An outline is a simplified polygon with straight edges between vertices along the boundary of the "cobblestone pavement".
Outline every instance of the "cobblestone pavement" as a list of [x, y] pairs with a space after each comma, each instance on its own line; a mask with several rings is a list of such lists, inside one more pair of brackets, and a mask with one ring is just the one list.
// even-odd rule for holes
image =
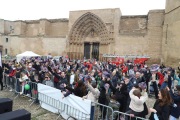
[[[15, 96], [16, 95], [12, 96], [13, 92], [11, 92], [3, 90], [4, 91], [0, 91], [0, 98], [8, 98], [12, 99], [13, 101], [13, 110], [21, 109], [25, 109], [30, 112], [31, 112], [31, 120], [57, 120], [55, 119], [59, 116], [58, 115], [50, 112], [42, 108], [37, 109], [39, 106], [39, 104], [35, 104], [35, 103], [30, 107], [28, 106], [32, 103], [29, 101], [28, 102], [29, 98], [27, 97], [25, 97], [25, 98], [21, 96], [16, 98], [17, 99], [13, 100], [15, 97]], [[153, 98], [152, 96], [151, 99], [150, 97], [146, 103], [148, 107], [148, 108], [153, 107], [155, 100], [154, 96]], [[64, 120], [61, 116], [58, 120]], [[148, 119], [149, 114], [147, 117]], [[175, 84], [177, 84], [176, 82]]]

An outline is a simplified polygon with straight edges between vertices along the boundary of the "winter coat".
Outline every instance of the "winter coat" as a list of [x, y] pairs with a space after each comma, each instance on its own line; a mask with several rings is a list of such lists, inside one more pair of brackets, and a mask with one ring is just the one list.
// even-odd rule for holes
[[16, 72], [16, 70], [12, 70], [10, 74], [9, 73], [9, 77], [11, 77], [15, 76]]
[[[156, 100], [156, 101], [153, 108], [157, 111], [156, 113], [159, 119], [160, 120], [168, 120], [169, 118], [170, 113], [171, 111], [171, 107], [173, 106], [165, 104], [164, 105], [160, 107], [159, 104], [163, 101], [159, 100]], [[154, 117], [154, 113], [152, 112], [149, 118], [151, 120], [155, 120]]]
[[[78, 74], [75, 74], [74, 78], [74, 82], [78, 82], [79, 78], [78, 80]], [[70, 76], [71, 76], [71, 73], [66, 72], [67, 75]], [[70, 79], [68, 82], [68, 85], [70, 85]]]
[[178, 81], [178, 85], [180, 85], [180, 79], [176, 77], [178, 76], [174, 75], [174, 79]]
[[140, 77], [136, 79], [135, 77], [131, 79], [131, 81], [133, 85], [137, 85], [141, 82], [143, 82], [142, 79], [141, 77], [140, 79]]
[[127, 85], [127, 91], [130, 92], [133, 86], [132, 82], [130, 80], [129, 83]]
[[45, 79], [42, 83], [42, 84], [52, 87], [54, 87], [53, 82], [50, 80], [46, 81]]
[[84, 95], [80, 87], [76, 87], [75, 89], [70, 88], [72, 87], [66, 86], [66, 90], [67, 89], [73, 93], [75, 93], [73, 94], [79, 97], [83, 97]]
[[[85, 96], [84, 97], [84, 98], [89, 100], [93, 102], [95, 102], [96, 102], [98, 97], [99, 97], [100, 93], [101, 92], [97, 89], [99, 88], [94, 88], [90, 85], [88, 86], [89, 90], [88, 94]], [[92, 106], [96, 106], [94, 105], [96, 104], [92, 103]]]
[[118, 77], [116, 75], [112, 77], [112, 82], [114, 87], [118, 86], [117, 85]]
[[173, 99], [175, 105], [176, 103], [176, 106], [172, 107], [171, 112], [171, 116], [172, 116], [178, 119], [180, 116], [180, 95], [177, 96], [176, 97], [170, 89], [171, 98]]
[[129, 95], [127, 89], [127, 85], [126, 84], [122, 84], [122, 86], [120, 90], [118, 89], [120, 88], [116, 89], [115, 87], [111, 86], [109, 87], [111, 88], [113, 92], [116, 97], [116, 99], [121, 105], [119, 109], [120, 112], [126, 112], [127, 102]]
[[144, 106], [143, 105], [148, 98], [147, 92], [144, 92], [144, 95], [139, 98], [133, 94], [133, 93], [135, 89], [132, 89], [129, 93], [131, 99], [130, 106], [129, 106], [133, 111], [138, 112], [142, 112], [144, 110]]
[[159, 77], [159, 85], [163, 85], [162, 84], [164, 81], [164, 76], [159, 72], [157, 72], [157, 74]]
[[166, 87], [167, 85], [168, 87], [168, 82], [166, 81], [164, 81], [161, 86], [160, 89], [165, 89]]
[[60, 89], [60, 85], [64, 83], [67, 85], [68, 85], [68, 83], [67, 76], [64, 77], [64, 78], [55, 72], [52, 74], [58, 79], [58, 83], [57, 88]]
[[106, 99], [106, 94], [105, 96], [106, 92], [106, 88], [105, 90], [104, 86], [107, 82], [110, 86], [111, 89], [112, 85], [110, 81], [105, 81], [101, 80], [100, 89], [101, 89], [100, 96], [102, 98]]
[[[120, 103], [116, 101], [116, 103], [115, 103], [111, 101], [110, 100], [110, 96], [107, 92], [106, 94], [106, 98], [109, 104], [108, 106], [112, 108], [114, 112], [115, 111], [118, 111], [120, 106]], [[109, 108], [108, 109], [108, 115], [106, 115], [110, 118], [112, 118], [112, 110]], [[118, 114], [119, 113], [115, 113], [114, 115], [113, 113], [113, 117], [116, 118], [116, 117]]]
[[[54, 77], [54, 82], [57, 83], [59, 82], [59, 79], [56, 77]], [[61, 72], [58, 73], [56, 72], [57, 75], [61, 75]]]

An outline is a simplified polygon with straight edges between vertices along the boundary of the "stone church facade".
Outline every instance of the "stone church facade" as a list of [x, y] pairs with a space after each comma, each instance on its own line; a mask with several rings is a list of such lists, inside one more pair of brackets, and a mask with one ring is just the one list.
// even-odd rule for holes
[[164, 62], [169, 65], [174, 66], [178, 64], [180, 59], [178, 55], [180, 51], [179, 47], [180, 43], [180, 36], [178, 28], [180, 28], [180, 0], [166, 0], [166, 10], [150, 10], [147, 15], [131, 16], [123, 16], [119, 8], [109, 9], [88, 10], [76, 11], [70, 11], [69, 15], [69, 19], [42, 19], [38, 20], [18, 21], [9, 21], [0, 19], [0, 48], [4, 54], [14, 55], [19, 54], [26, 51], [32, 51], [38, 54], [42, 55], [46, 55], [51, 52], [53, 56], [69, 55], [71, 59], [95, 58], [101, 60], [108, 60], [102, 57], [103, 54], [130, 55], [147, 55], [152, 58], [147, 62], [152, 63], [157, 63]]

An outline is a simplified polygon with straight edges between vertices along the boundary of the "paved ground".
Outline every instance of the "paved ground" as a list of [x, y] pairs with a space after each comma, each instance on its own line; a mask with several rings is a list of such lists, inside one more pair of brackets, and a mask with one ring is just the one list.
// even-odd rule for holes
[[[21, 109], [25, 109], [30, 112], [31, 112], [31, 120], [57, 120], [55, 119], [59, 116], [56, 114], [54, 114], [42, 108], [40, 108], [37, 110], [35, 109], [37, 109], [39, 105], [40, 104], [34, 104], [30, 107], [28, 106], [32, 103], [28, 101], [30, 99], [26, 97], [25, 98], [21, 96], [16, 98], [14, 101], [13, 99], [15, 98], [15, 94], [12, 98], [12, 92], [7, 91], [3, 90], [4, 91], [0, 91], [0, 98], [9, 98], [13, 100], [13, 105], [13, 110]], [[58, 120], [64, 120], [61, 116]]]
[[[54, 114], [42, 108], [41, 108], [37, 110], [36, 109], [38, 108], [39, 104], [34, 104], [30, 107], [28, 106], [32, 103], [28, 101], [30, 99], [26, 97], [24, 99], [22, 96], [18, 97], [14, 100], [13, 100], [15, 97], [14, 95], [12, 98], [12, 92], [7, 91], [3, 90], [4, 91], [0, 91], [0, 98], [8, 98], [12, 99], [13, 101], [13, 110], [21, 109], [25, 109], [30, 112], [31, 112], [31, 116], [32, 120], [54, 120], [59, 116], [56, 114]], [[155, 98], [153, 97], [151, 98], [149, 98], [147, 102], [146, 101], [148, 108], [153, 107], [155, 100]], [[58, 120], [64, 120], [61, 116]], [[177, 85], [177, 82], [176, 83]], [[97, 112], [96, 113], [97, 115]], [[148, 119], [148, 116], [147, 117]]]

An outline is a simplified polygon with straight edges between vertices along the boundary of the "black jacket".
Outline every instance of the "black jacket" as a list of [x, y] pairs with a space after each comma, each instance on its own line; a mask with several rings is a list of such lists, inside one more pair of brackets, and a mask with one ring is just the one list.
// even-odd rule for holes
[[[173, 106], [165, 104], [164, 105], [160, 107], [159, 104], [163, 101], [159, 100], [161, 101], [156, 100], [156, 101], [153, 108], [158, 112], [156, 113], [159, 119], [160, 120], [168, 120], [169, 118], [170, 113], [171, 111], [171, 107]], [[150, 120], [154, 120], [154, 113], [151, 113], [150, 117], [149, 118]]]
[[64, 78], [56, 73], [55, 71], [53, 74], [57, 79], [59, 79], [58, 85], [57, 88], [60, 89], [60, 85], [64, 83], [67, 85], [68, 85], [68, 81], [66, 75]]
[[120, 90], [118, 89], [120, 88], [116, 89], [115, 87], [111, 86], [111, 88], [113, 92], [114, 93], [116, 93], [113, 95], [116, 95], [116, 99], [120, 104], [120, 106], [119, 111], [122, 112], [126, 112], [127, 104], [127, 102], [129, 94], [127, 90], [127, 85], [126, 84], [122, 84], [122, 86]]
[[110, 81], [103, 81], [102, 79], [100, 86], [101, 90], [100, 93], [100, 97], [106, 99], [106, 88], [105, 90], [104, 86], [107, 82], [110, 86], [111, 89], [112, 85]]
[[66, 90], [67, 89], [72, 92], [75, 93], [73, 94], [79, 97], [83, 97], [84, 95], [82, 91], [79, 87], [77, 87], [74, 89], [73, 89], [70, 87], [66, 86]]

